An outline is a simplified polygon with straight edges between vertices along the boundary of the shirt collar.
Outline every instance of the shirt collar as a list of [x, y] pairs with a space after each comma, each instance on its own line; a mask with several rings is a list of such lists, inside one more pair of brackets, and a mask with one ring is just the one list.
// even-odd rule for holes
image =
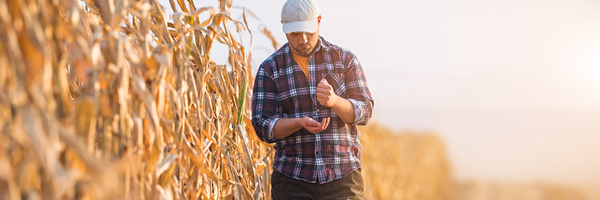
[[[328, 50], [329, 48], [328, 44], [327, 46], [326, 43], [325, 39], [321, 36], [319, 36], [319, 40], [317, 46], [319, 48], [323, 48], [324, 50]], [[315, 52], [319, 51], [321, 49], [317, 49]]]

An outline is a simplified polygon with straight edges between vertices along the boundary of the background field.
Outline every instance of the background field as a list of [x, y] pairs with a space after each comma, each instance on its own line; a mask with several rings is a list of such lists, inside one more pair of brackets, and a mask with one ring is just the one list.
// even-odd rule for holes
[[370, 199], [433, 199], [478, 200], [591, 200], [599, 199], [597, 187], [583, 187], [558, 183], [538, 182], [501, 182], [486, 180], [457, 180], [453, 175], [451, 163], [448, 159], [444, 142], [434, 133], [396, 132], [372, 122], [368, 126], [360, 128], [362, 151], [362, 159], [364, 166], [364, 176], [366, 184], [366, 196]]

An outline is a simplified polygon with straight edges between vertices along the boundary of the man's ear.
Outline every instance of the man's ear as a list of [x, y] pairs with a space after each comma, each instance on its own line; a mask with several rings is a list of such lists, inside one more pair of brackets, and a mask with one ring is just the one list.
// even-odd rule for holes
[[280, 21], [283, 25], [283, 21], [281, 20]]
[[321, 20], [321, 15], [319, 15], [317, 19], [318, 19], [318, 23], [320, 24]]

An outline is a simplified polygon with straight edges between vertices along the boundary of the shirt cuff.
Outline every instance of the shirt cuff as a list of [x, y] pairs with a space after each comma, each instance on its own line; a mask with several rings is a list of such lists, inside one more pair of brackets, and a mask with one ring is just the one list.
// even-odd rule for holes
[[354, 115], [355, 117], [352, 123], [350, 124], [356, 124], [358, 121], [362, 116], [362, 110], [360, 106], [359, 102], [353, 99], [348, 99], [352, 105], [354, 110]]
[[274, 127], [276, 123], [279, 119], [280, 118], [275, 118], [270, 122], [268, 132], [268, 138], [271, 140], [276, 140], [274, 136]]

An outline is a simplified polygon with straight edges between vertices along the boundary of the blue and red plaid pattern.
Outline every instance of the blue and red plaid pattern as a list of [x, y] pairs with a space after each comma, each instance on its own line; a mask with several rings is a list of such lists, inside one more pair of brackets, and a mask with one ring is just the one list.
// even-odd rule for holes
[[[360, 144], [358, 132], [356, 125], [365, 125], [370, 120], [374, 102], [367, 86], [367, 82], [361, 66], [355, 55], [348, 50], [327, 42], [324, 38], [320, 37], [316, 49], [309, 57], [309, 78], [304, 74], [291, 55], [288, 42], [284, 45], [262, 63], [258, 69], [254, 85], [252, 101], [252, 108], [253, 114], [252, 123], [258, 137], [262, 140], [269, 143], [275, 143], [274, 169], [287, 176], [312, 183], [326, 183], [343, 177], [361, 167], [360, 158]], [[326, 76], [330, 85], [332, 85], [336, 94], [350, 101], [355, 109], [355, 120], [351, 123], [345, 123], [332, 109], [319, 104], [316, 97], [317, 86], [320, 80]], [[279, 118], [301, 118], [306, 116], [310, 117], [318, 121], [326, 117], [331, 117], [330, 123], [326, 130], [317, 134], [313, 134], [303, 128], [283, 139], [274, 139], [273, 128]]]

